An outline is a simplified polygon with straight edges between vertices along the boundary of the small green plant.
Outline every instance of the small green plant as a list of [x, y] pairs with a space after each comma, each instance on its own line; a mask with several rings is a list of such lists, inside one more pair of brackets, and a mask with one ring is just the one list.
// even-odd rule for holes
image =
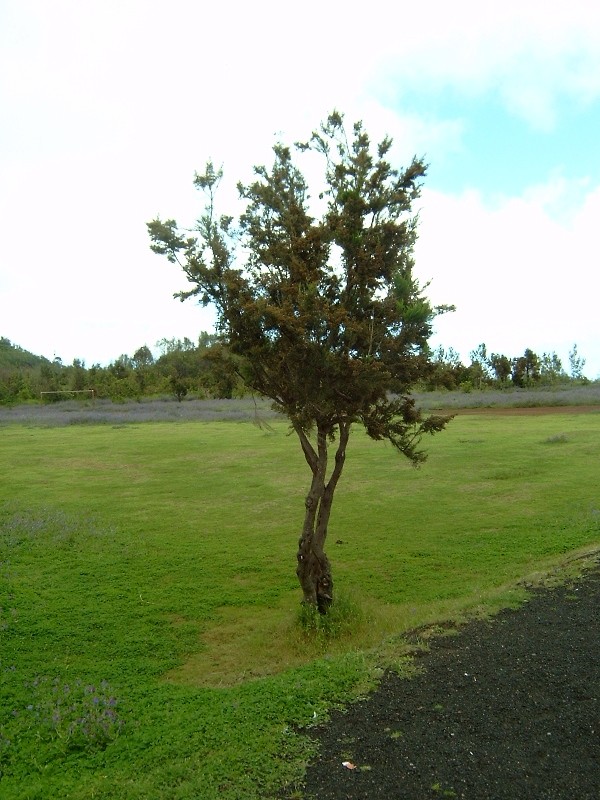
[[440, 783], [436, 782], [431, 787], [433, 791], [437, 795], [442, 797], [453, 798], [457, 796], [457, 794], [454, 790], [449, 788], [445, 789], [443, 787]]

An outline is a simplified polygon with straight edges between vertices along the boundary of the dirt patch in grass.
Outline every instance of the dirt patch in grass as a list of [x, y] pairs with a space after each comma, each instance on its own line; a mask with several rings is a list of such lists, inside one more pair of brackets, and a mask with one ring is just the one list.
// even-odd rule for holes
[[554, 414], [571, 414], [600, 413], [600, 406], [596, 405], [583, 405], [557, 406], [543, 406], [521, 407], [501, 406], [477, 407], [458, 409], [452, 409], [443, 413], [453, 413], [459, 415], [472, 414], [481, 415], [499, 415], [506, 416], [510, 415], [527, 416], [536, 416]]
[[[597, 800], [600, 783], [600, 646], [600, 563], [597, 559], [584, 578], [575, 579], [557, 588], [534, 589], [522, 609], [501, 612], [494, 619], [469, 623], [455, 635], [440, 637], [429, 642], [429, 649], [419, 660], [424, 672], [407, 681], [389, 673], [371, 698], [351, 706], [346, 713], [334, 712], [330, 723], [312, 732], [320, 753], [307, 770], [304, 797], [322, 800], [359, 800], [375, 798], [403, 798], [407, 800], [454, 797], [472, 800], [513, 800], [517, 798], [543, 798], [547, 800]], [[348, 761], [354, 768], [342, 766]]]

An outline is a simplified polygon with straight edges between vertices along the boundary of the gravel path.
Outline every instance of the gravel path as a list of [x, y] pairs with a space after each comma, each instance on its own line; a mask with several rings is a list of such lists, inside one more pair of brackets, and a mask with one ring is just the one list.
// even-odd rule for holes
[[[502, 612], [490, 621], [470, 622], [456, 635], [437, 638], [420, 661], [423, 673], [408, 681], [388, 673], [377, 691], [366, 700], [351, 706], [345, 713], [335, 712], [330, 722], [312, 733], [319, 743], [320, 755], [307, 771], [304, 797], [322, 800], [362, 799], [415, 800], [456, 797], [471, 800], [600, 800], [600, 563], [594, 564], [582, 578], [555, 589], [536, 589], [521, 610]], [[355, 769], [344, 768], [343, 761], [354, 763]]]

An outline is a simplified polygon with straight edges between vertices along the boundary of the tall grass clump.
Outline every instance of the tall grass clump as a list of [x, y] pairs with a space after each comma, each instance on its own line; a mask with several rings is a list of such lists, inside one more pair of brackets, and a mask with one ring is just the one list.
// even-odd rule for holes
[[366, 621], [366, 616], [360, 604], [347, 594], [342, 592], [337, 595], [335, 601], [327, 614], [321, 614], [313, 604], [300, 603], [297, 613], [297, 624], [305, 639], [323, 644], [351, 638], [362, 628]]

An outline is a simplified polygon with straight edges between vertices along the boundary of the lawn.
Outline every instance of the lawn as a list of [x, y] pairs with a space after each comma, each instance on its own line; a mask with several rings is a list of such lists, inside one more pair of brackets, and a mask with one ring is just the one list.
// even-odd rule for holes
[[330, 631], [305, 631], [298, 621], [300, 593], [293, 569], [309, 475], [299, 447], [282, 421], [263, 427], [236, 421], [183, 421], [37, 427], [15, 424], [0, 428], [0, 796], [5, 800], [110, 798], [156, 800], [265, 798], [299, 786], [309, 746], [297, 728], [325, 718], [328, 709], [366, 690], [386, 666], [409, 670], [402, 632], [423, 624], [487, 611], [522, 600], [521, 579], [549, 571], [575, 553], [600, 545], [600, 498], [596, 483], [600, 450], [600, 413], [542, 416], [460, 415], [443, 433], [426, 442], [431, 457], [416, 471], [385, 445], [373, 443], [356, 429], [334, 506], [328, 547], [340, 603]]

